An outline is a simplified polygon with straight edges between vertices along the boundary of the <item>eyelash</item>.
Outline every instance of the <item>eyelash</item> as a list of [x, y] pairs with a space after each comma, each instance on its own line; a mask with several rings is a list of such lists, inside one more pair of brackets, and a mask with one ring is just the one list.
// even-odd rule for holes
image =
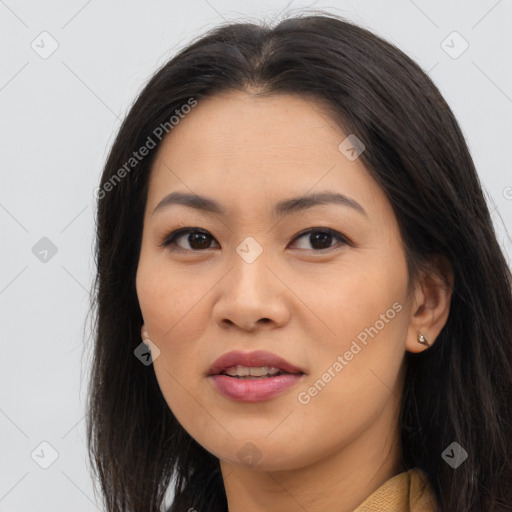
[[[193, 233], [200, 233], [210, 237], [214, 240], [214, 237], [210, 235], [207, 231], [200, 228], [180, 228], [168, 234], [160, 245], [162, 247], [167, 247], [175, 244], [175, 241], [183, 236]], [[319, 233], [331, 235], [344, 245], [352, 245], [351, 241], [346, 237], [340, 233], [329, 228], [315, 227], [301, 232], [294, 237], [293, 242], [311, 233]], [[187, 252], [205, 252], [212, 249], [211, 248], [201, 249], [183, 249], [182, 247], [178, 247], [178, 249]], [[318, 252], [329, 251], [336, 247], [336, 245], [334, 245], [324, 249], [312, 249], [313, 252]], [[304, 251], [308, 249], [300, 249]]]

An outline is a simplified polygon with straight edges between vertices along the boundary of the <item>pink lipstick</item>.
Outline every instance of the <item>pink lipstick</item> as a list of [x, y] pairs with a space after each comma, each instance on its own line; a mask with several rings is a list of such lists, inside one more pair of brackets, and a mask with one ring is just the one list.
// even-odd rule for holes
[[280, 394], [293, 386], [302, 379], [305, 374], [303, 370], [280, 357], [269, 352], [261, 351], [248, 352], [234, 351], [223, 355], [214, 362], [208, 373], [208, 377], [219, 392], [230, 399], [246, 402], [255, 402], [267, 400]]

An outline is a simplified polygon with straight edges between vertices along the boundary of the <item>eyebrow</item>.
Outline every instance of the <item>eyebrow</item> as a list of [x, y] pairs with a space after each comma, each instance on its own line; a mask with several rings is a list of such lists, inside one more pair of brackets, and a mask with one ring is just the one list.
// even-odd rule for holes
[[[274, 205], [272, 212], [274, 216], [284, 216], [296, 213], [319, 205], [334, 204], [349, 207], [368, 217], [367, 213], [361, 205], [353, 199], [341, 193], [327, 192], [313, 193], [315, 194], [304, 195], [280, 201]], [[179, 192], [172, 192], [161, 200], [154, 210], [152, 215], [173, 205], [181, 205], [203, 211], [221, 215], [226, 215], [226, 211], [222, 205], [213, 199], [195, 194]]]

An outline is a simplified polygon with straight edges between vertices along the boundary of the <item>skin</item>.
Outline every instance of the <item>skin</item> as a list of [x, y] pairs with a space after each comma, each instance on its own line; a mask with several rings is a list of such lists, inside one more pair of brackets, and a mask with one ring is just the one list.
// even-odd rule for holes
[[[442, 286], [441, 271], [447, 272], [446, 262], [435, 258], [433, 270], [414, 283], [413, 294], [407, 295], [407, 266], [395, 215], [385, 195], [358, 158], [351, 162], [337, 147], [348, 136], [335, 123], [321, 103], [289, 94], [258, 98], [249, 92], [228, 92], [204, 99], [164, 139], [151, 172], [136, 285], [143, 318], [142, 336], [151, 340], [161, 351], [153, 366], [166, 403], [184, 428], [203, 447], [220, 459], [230, 512], [352, 511], [388, 479], [404, 470], [400, 463], [398, 420], [405, 351], [419, 352], [429, 348], [416, 342], [420, 331], [432, 345], [448, 318], [452, 287]], [[273, 352], [305, 370], [303, 381], [271, 400], [253, 403], [236, 402], [218, 393], [206, 375], [212, 362], [227, 351], [260, 349]], [[353, 341], [397, 302], [403, 307], [359, 352], [306, 405], [298, 400], [299, 393], [306, 391], [350, 348]], [[338, 191], [357, 201], [368, 215], [338, 204], [322, 205], [281, 218], [271, 216], [271, 207], [280, 200], [321, 191]], [[226, 216], [199, 211], [179, 204], [152, 213], [159, 202], [172, 191], [192, 192], [214, 198], [228, 210]], [[171, 231], [182, 227], [200, 228], [209, 232], [203, 249], [185, 234], [171, 248], [159, 245]], [[350, 245], [333, 238], [315, 246], [309, 234], [296, 238], [301, 231], [311, 228], [331, 228], [351, 240]], [[235, 249], [250, 235], [261, 245], [262, 253], [250, 264]], [[253, 466], [237, 455], [242, 448], [258, 460]]]

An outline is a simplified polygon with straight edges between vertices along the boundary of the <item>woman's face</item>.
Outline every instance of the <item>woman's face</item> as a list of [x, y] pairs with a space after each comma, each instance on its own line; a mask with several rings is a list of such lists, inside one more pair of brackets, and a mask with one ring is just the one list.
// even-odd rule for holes
[[[246, 93], [231, 92], [201, 100], [172, 130], [160, 148], [151, 172], [136, 285], [147, 336], [161, 351], [154, 361], [155, 374], [166, 402], [180, 423], [197, 442], [227, 464], [251, 466], [267, 470], [299, 468], [354, 446], [357, 439], [365, 439], [366, 450], [352, 450], [353, 464], [363, 465], [392, 447], [398, 416], [403, 354], [418, 332], [410, 325], [412, 307], [407, 296], [407, 267], [396, 218], [382, 190], [370, 176], [357, 154], [363, 147], [353, 144], [319, 104], [289, 94], [260, 99]], [[260, 378], [210, 375], [211, 366], [221, 355], [231, 352], [268, 351], [287, 361], [302, 373]], [[206, 201], [192, 206], [164, 200], [169, 194], [178, 193], [205, 197], [218, 204], [218, 211], [208, 211]], [[346, 200], [289, 202], [287, 208], [274, 209], [284, 201], [317, 194], [338, 194]], [[192, 229], [164, 245], [173, 231], [183, 228]], [[254, 367], [264, 366], [265, 360], [255, 360]]]

